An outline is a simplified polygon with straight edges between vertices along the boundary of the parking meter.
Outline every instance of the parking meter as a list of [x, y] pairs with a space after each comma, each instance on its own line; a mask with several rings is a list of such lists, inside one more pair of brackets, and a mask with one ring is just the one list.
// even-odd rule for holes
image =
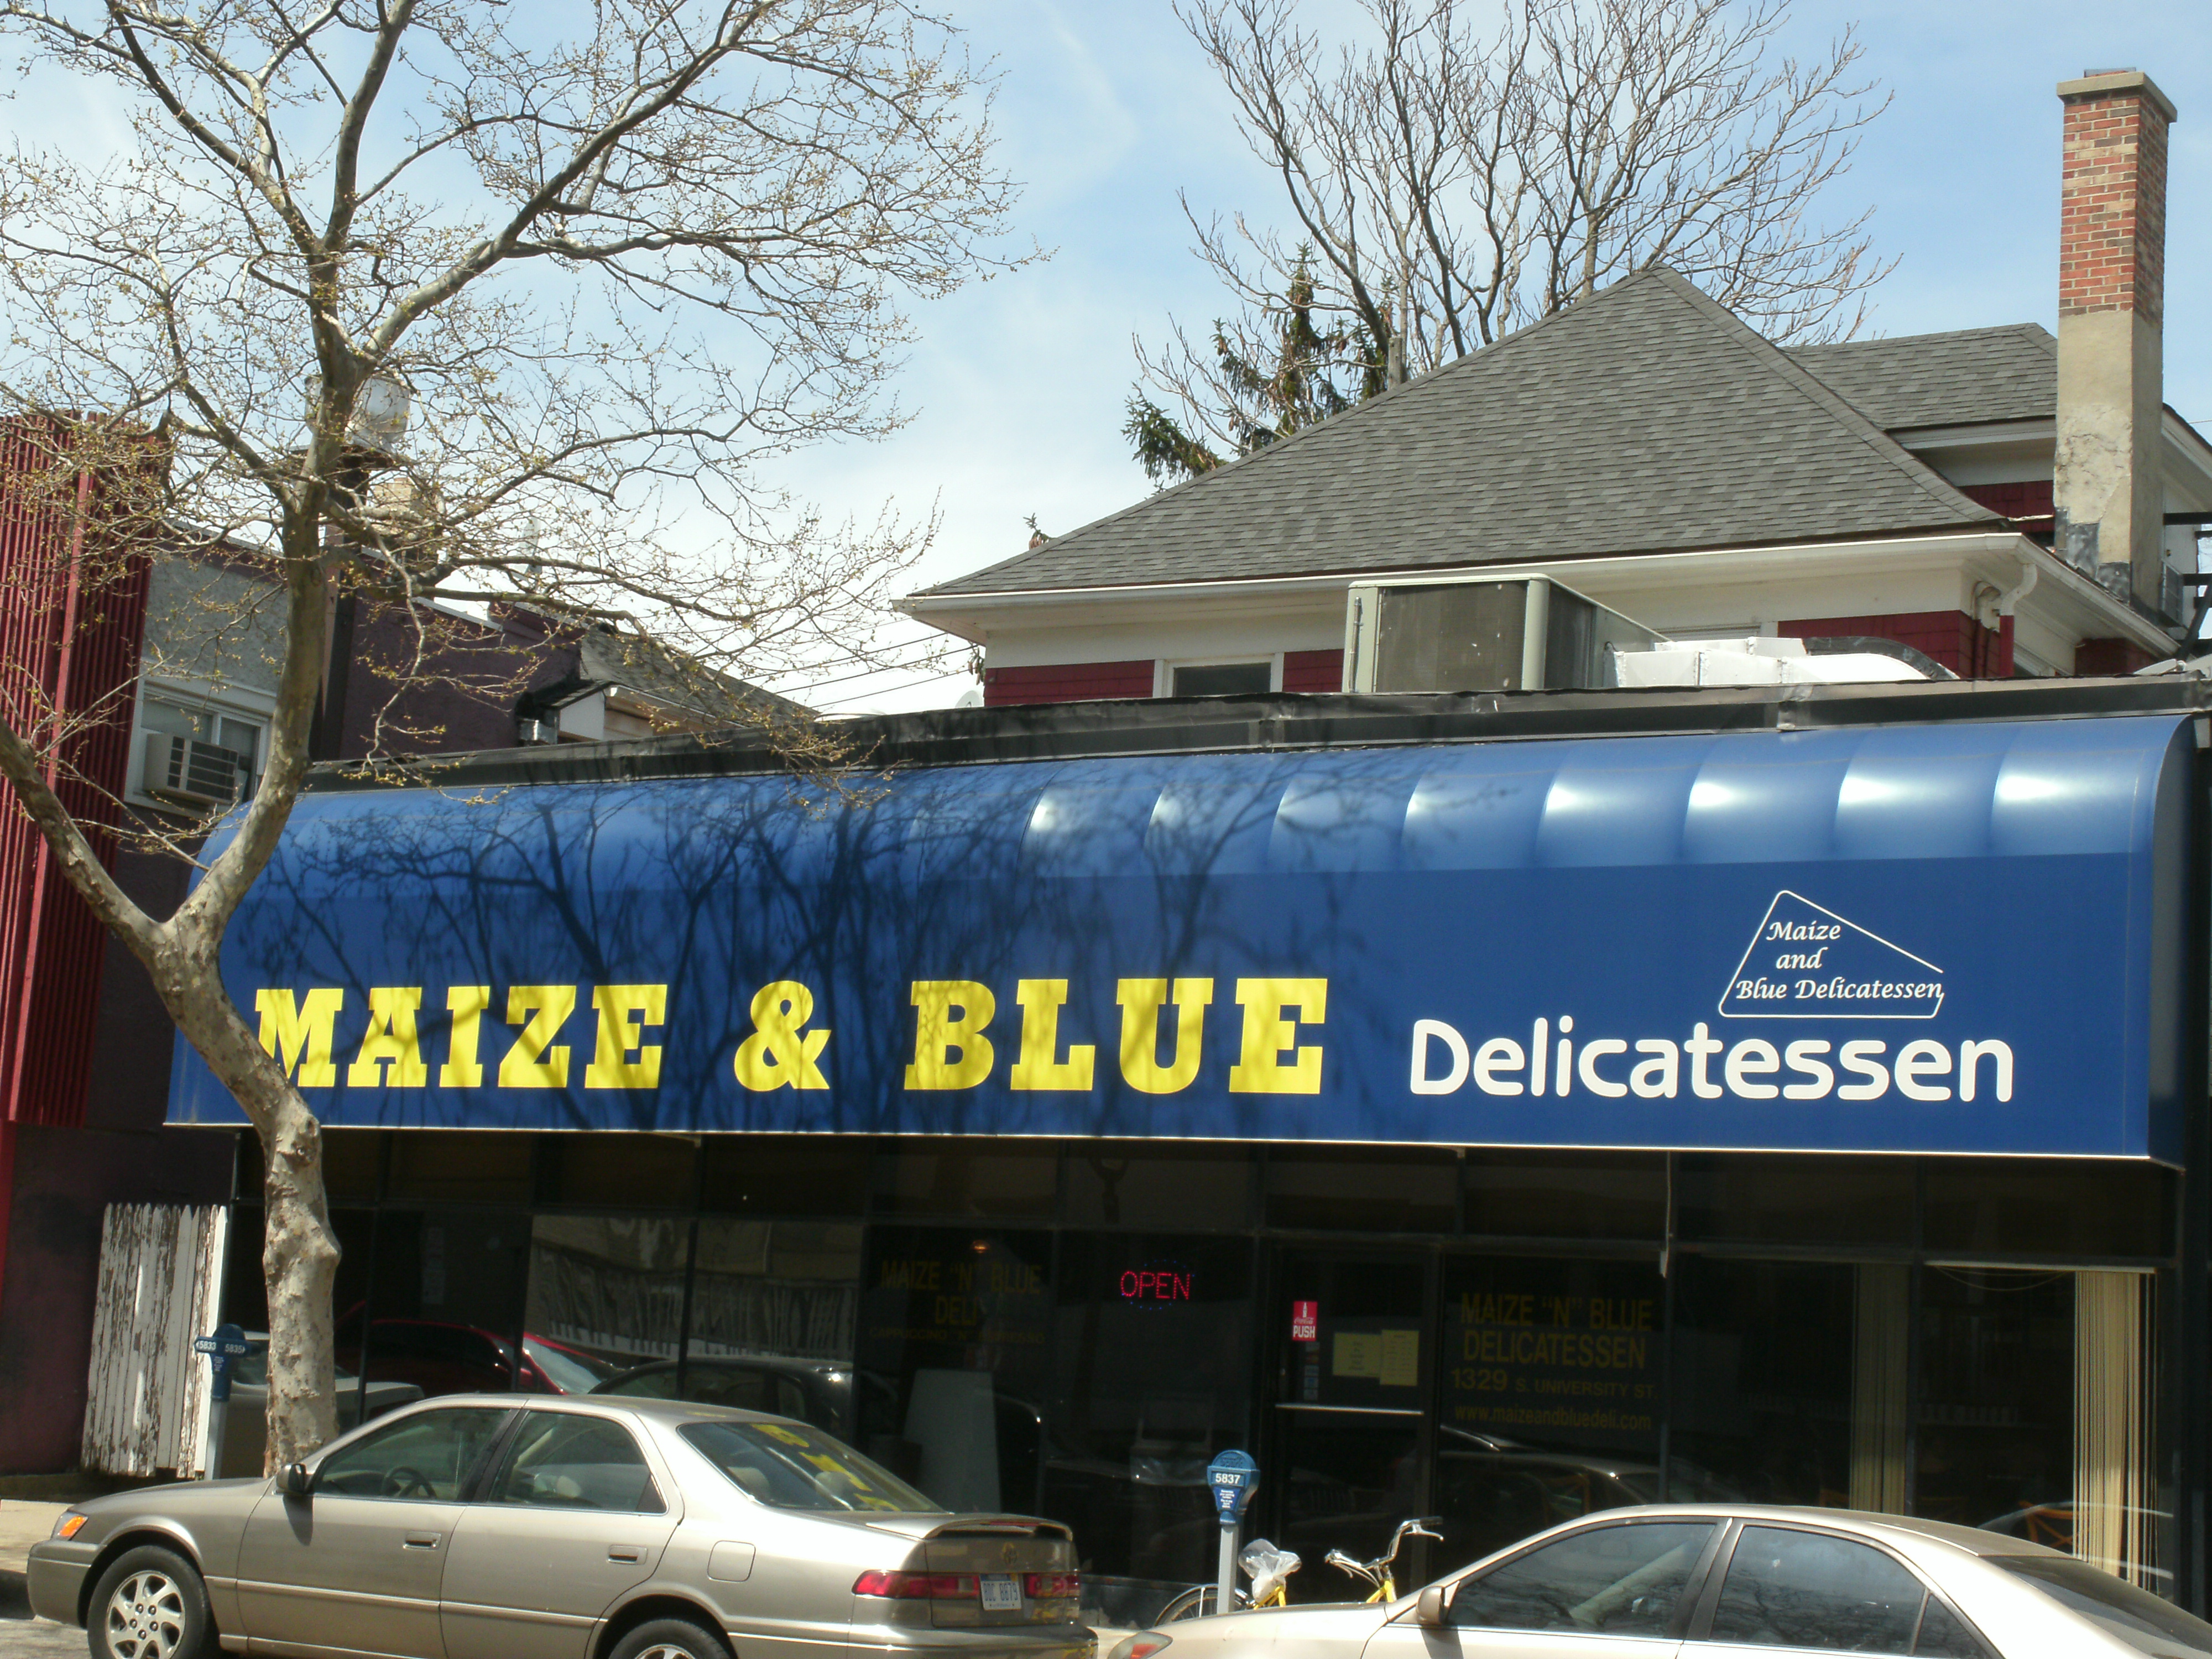
[[194, 1340], [194, 1351], [209, 1356], [213, 1369], [209, 1397], [211, 1404], [204, 1479], [219, 1479], [221, 1474], [233, 1363], [251, 1352], [252, 1346], [237, 1324], [226, 1322], [211, 1334]]
[[1259, 1474], [1255, 1462], [1245, 1452], [1231, 1449], [1218, 1454], [1207, 1467], [1208, 1481], [1215, 1501], [1220, 1527], [1217, 1610], [1224, 1613], [1233, 1610], [1236, 1547], [1238, 1528], [1258, 1484]]

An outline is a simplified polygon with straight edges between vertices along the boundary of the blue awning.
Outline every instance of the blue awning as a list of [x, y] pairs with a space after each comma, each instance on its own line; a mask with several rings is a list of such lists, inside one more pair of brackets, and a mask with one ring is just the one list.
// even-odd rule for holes
[[[308, 795], [228, 935], [224, 978], [326, 1122], [358, 1125], [1112, 1135], [1606, 1146], [1936, 1151], [2173, 1158], [2179, 1066], [2187, 722], [2124, 718], [1045, 762], [910, 771], [842, 794], [774, 776]], [[172, 1119], [237, 1122], [235, 1103], [180, 1043]]]

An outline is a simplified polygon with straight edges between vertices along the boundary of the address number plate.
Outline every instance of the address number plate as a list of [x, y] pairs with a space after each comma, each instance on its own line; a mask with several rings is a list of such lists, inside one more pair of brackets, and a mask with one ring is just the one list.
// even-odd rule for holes
[[981, 1582], [981, 1607], [986, 1611], [1019, 1611], [1024, 1601], [1018, 1577], [1008, 1575], [984, 1575]]

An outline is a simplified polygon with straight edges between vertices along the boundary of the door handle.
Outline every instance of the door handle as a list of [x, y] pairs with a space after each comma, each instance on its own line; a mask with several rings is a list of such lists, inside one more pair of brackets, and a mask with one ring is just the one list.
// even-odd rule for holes
[[639, 1547], [620, 1546], [611, 1546], [608, 1552], [608, 1559], [611, 1561], [635, 1564], [641, 1559], [641, 1550]]
[[441, 1540], [441, 1534], [435, 1533], [420, 1533], [403, 1535], [402, 1548], [420, 1549], [435, 1549]]

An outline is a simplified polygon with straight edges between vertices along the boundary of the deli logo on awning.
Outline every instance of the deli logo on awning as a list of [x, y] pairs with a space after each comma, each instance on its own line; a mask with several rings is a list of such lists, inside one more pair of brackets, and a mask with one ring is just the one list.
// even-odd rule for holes
[[1717, 1012], [1725, 1018], [1780, 1018], [1930, 1019], [1941, 1008], [1944, 988], [1940, 968], [1796, 893], [1784, 890], [1773, 898], [1720, 1000]]
[[[1705, 1021], [1694, 1022], [1687, 1035], [1636, 1036], [1565, 1011], [1534, 1018], [1527, 1032], [1473, 1040], [1448, 1022], [1425, 1017], [1413, 1021], [1408, 1083], [1413, 1095], [1453, 1094], [1468, 1084], [1490, 1096], [1565, 1098], [1578, 1090], [1605, 1099], [1704, 1099], [1869, 1102], [1895, 1093], [1914, 1102], [1974, 1102], [1980, 1094], [2006, 1103], [2014, 1098], [2015, 1060], [2009, 1043], [1999, 1038], [1907, 1037], [1892, 1052], [1892, 1039], [1859, 1036], [1717, 1035]], [[1793, 892], [1783, 890], [1771, 902], [1719, 1004], [1723, 1018], [1929, 1020], [1941, 1010], [1944, 988], [1940, 968]]]

